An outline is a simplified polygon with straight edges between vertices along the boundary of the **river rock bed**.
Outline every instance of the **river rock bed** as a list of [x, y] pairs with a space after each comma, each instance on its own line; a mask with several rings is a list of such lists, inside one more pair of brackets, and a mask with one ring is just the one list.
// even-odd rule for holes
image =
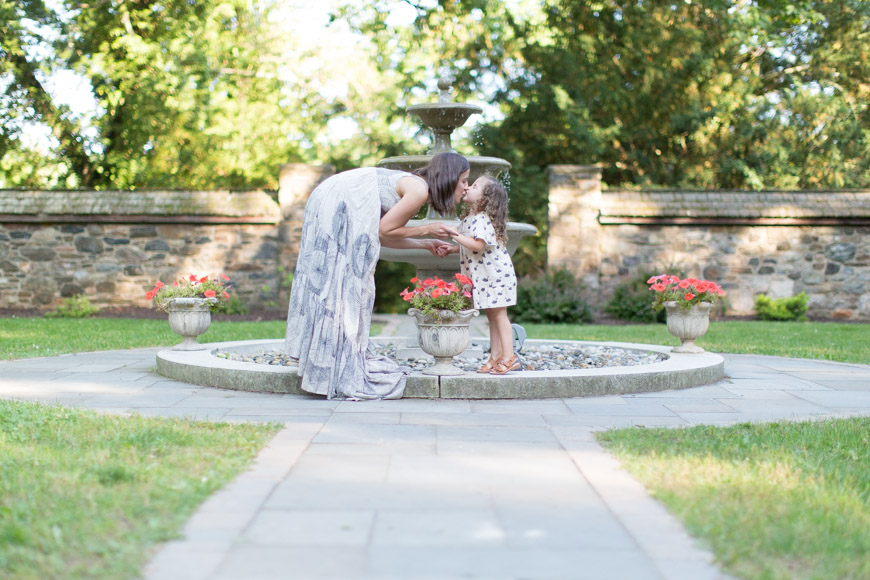
[[[573, 370], [623, 366], [630, 366], [656, 363], [666, 359], [664, 355], [652, 351], [629, 350], [608, 346], [584, 345], [527, 345], [518, 353], [524, 370]], [[219, 352], [218, 357], [234, 361], [273, 365], [295, 366], [296, 362], [292, 360], [284, 353], [272, 350], [242, 354], [230, 352]], [[470, 357], [466, 359], [460, 355], [454, 359], [454, 364], [465, 371], [475, 371], [489, 358], [479, 359]], [[411, 371], [420, 371], [433, 364], [433, 360], [427, 357], [399, 361], [402, 366], [410, 367]], [[378, 354], [395, 360], [396, 344], [379, 344], [373, 347]]]

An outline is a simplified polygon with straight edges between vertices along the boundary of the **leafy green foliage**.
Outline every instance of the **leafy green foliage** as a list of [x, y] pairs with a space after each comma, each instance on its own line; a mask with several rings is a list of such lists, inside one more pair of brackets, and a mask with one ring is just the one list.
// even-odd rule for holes
[[235, 293], [229, 297], [231, 298], [220, 301], [212, 311], [212, 312], [217, 314], [238, 315], [246, 314], [250, 312], [250, 309]]
[[805, 321], [809, 319], [806, 315], [808, 308], [808, 297], [803, 291], [796, 296], [774, 299], [764, 294], [759, 294], [755, 296], [754, 308], [756, 312], [761, 320], [782, 321]]
[[[460, 96], [498, 104], [505, 119], [481, 130], [473, 145], [511, 161], [516, 168], [543, 168], [552, 163], [603, 163], [605, 182], [613, 185], [759, 189], [764, 188], [862, 187], [870, 183], [870, 85], [870, 45], [865, 40], [870, 4], [861, 0], [736, 3], [730, 0], [671, 3], [613, 0], [591, 3], [562, 0], [508, 3], [486, 0], [417, 5], [417, 17], [409, 27], [387, 26], [386, 16], [399, 1], [377, 0], [363, 8], [347, 9], [341, 14], [370, 36], [388, 58], [381, 67], [399, 66], [399, 81], [410, 87], [429, 86], [441, 61], [455, 64]], [[528, 179], [531, 190], [544, 190], [543, 172]]]
[[666, 313], [664, 307], [654, 308], [652, 302], [653, 298], [647, 280], [655, 274], [649, 271], [642, 270], [629, 280], [616, 286], [610, 299], [604, 308], [604, 312], [617, 319], [635, 322], [645, 322], [649, 323], [656, 322], [664, 323], [666, 319]]
[[582, 283], [567, 269], [554, 269], [536, 278], [525, 277], [519, 281], [517, 295], [517, 303], [511, 310], [511, 318], [517, 322], [542, 323], [583, 323], [592, 321], [592, 312], [584, 296]]
[[99, 308], [92, 304], [87, 296], [77, 294], [71, 297], [63, 299], [60, 305], [53, 311], [46, 313], [45, 316], [49, 318], [79, 318], [90, 317], [99, 312]]
[[[279, 75], [283, 55], [288, 47], [272, 16], [275, 3], [226, 0], [219, 2], [104, 3], [56, 2], [47, 7], [38, 1], [25, 2], [23, 7], [0, 1], [0, 14], [7, 17], [0, 48], [8, 56], [0, 62], [0, 90], [0, 118], [9, 148], [0, 150], [0, 187], [21, 185], [111, 188], [143, 187], [191, 188], [276, 186], [278, 164], [303, 158], [299, 142], [287, 136], [306, 132], [300, 128], [306, 121], [293, 112], [308, 103], [287, 100], [297, 86], [289, 86]], [[76, 117], [47, 86], [45, 76], [61, 71], [77, 73], [89, 84], [99, 110], [94, 117]], [[19, 139], [24, 122], [50, 129], [49, 151], [38, 153]]]

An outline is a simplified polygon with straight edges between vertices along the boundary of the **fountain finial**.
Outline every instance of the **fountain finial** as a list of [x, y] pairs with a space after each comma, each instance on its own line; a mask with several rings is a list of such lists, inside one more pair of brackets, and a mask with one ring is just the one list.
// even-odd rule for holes
[[441, 75], [437, 83], [439, 91], [439, 96], [438, 101], [441, 103], [447, 103], [451, 102], [451, 98], [450, 94], [455, 77], [451, 73], [449, 69], [445, 67], [441, 72]]

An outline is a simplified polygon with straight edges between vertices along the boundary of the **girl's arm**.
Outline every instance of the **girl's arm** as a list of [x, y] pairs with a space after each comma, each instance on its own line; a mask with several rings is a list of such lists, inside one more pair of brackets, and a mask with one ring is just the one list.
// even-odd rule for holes
[[[467, 236], [462, 234], [457, 234], [451, 237], [452, 239], [462, 246], [474, 252], [480, 252], [487, 246], [484, 240]], [[456, 247], [456, 251], [458, 251], [458, 247]]]

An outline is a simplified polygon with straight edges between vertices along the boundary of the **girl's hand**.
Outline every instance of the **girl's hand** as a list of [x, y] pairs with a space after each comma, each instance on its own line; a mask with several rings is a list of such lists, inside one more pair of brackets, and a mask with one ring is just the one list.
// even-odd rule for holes
[[431, 253], [435, 256], [440, 257], [444, 257], [450, 253], [450, 249], [454, 245], [436, 240], [428, 240], [428, 248]]
[[433, 236], [439, 238], [450, 238], [458, 234], [458, 230], [442, 222], [434, 222], [425, 226], [427, 235]]

